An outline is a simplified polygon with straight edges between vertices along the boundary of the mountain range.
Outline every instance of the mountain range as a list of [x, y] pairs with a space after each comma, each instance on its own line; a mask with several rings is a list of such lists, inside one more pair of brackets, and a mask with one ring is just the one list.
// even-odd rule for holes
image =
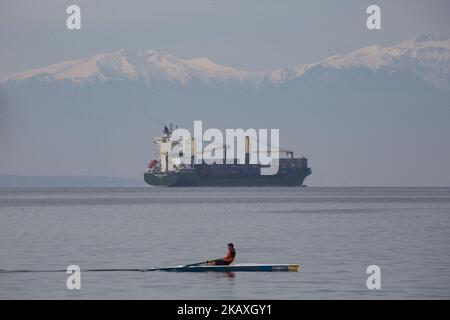
[[267, 71], [248, 71], [218, 64], [206, 58], [184, 59], [150, 50], [143, 52], [132, 52], [125, 50], [120, 50], [112, 53], [100, 54], [87, 58], [63, 62], [40, 68], [1, 77], [0, 82], [5, 83], [19, 83], [29, 81], [49, 82], [62, 81], [69, 81], [75, 84], [110, 81], [134, 81], [148, 83], [155, 81], [165, 81], [187, 86], [192, 82], [198, 81], [208, 85], [229, 81], [250, 85], [254, 88], [258, 88], [265, 84], [280, 86], [290, 81], [303, 77], [317, 69], [325, 69], [336, 70], [358, 68], [365, 68], [373, 72], [385, 70], [389, 72], [409, 72], [421, 79], [425, 80], [438, 87], [450, 90], [450, 40], [433, 34], [428, 34], [389, 47], [369, 46], [344, 55], [336, 55], [315, 63]]
[[430, 33], [390, 46], [369, 46], [346, 54], [331, 56], [325, 60], [273, 70], [251, 71], [218, 64], [206, 58], [184, 59], [154, 51], [134, 52], [123, 50], [55, 64], [0, 77], [0, 146], [3, 152], [0, 158], [1, 173], [9, 174], [65, 176], [80, 175], [138, 177], [142, 174], [147, 160], [154, 157], [152, 139], [159, 134], [163, 125], [169, 122], [191, 129], [194, 120], [203, 120], [208, 127], [229, 128], [279, 128], [281, 132], [281, 145], [309, 158], [313, 174], [306, 183], [320, 185], [450, 185], [450, 173], [444, 169], [450, 161], [450, 106], [450, 40]]

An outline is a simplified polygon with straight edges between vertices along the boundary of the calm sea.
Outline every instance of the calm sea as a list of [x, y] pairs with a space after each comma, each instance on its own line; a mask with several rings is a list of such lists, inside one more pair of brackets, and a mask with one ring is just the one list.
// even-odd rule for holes
[[[116, 299], [311, 299], [450, 298], [450, 188], [308, 188], [210, 188], [38, 189], [0, 189], [0, 269], [25, 269], [40, 270], [63, 269], [72, 264], [85, 268], [140, 268], [185, 264], [225, 256], [227, 242], [234, 242], [238, 252], [236, 263], [301, 263], [301, 272], [259, 273], [234, 273], [106, 272], [81, 272], [81, 290], [67, 290], [65, 273], [0, 273], [0, 299], [30, 298], [35, 299], [91, 299], [95, 298]], [[378, 265], [381, 269], [381, 290], [368, 290], [366, 285], [368, 265]]]

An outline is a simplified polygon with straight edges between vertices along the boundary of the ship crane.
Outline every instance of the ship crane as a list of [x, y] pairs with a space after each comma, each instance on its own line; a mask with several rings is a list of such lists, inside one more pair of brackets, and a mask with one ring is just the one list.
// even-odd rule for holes
[[[270, 150], [271, 154], [272, 152], [275, 153], [285, 153], [286, 155], [290, 155], [290, 158], [293, 159], [294, 159], [294, 155], [293, 151], [281, 148], [277, 149], [279, 150]], [[258, 153], [258, 151], [253, 151], [250, 153]]]
[[213, 151], [219, 149], [225, 149], [223, 150], [230, 148], [230, 145], [228, 145], [224, 144], [223, 146], [219, 146], [211, 149], [205, 150], [199, 151], [201, 152], [197, 152], [194, 154], [198, 155], [196, 154], [202, 154], [203, 156], [204, 151]]
[[[264, 141], [261, 140], [260, 142], [264, 143], [266, 146], [272, 148], [276, 150], [270, 150], [270, 152], [286, 153], [286, 155], [290, 155], [290, 158], [293, 159], [294, 159], [294, 154], [292, 150], [290, 150], [280, 147], [274, 147], [268, 143]], [[258, 151], [254, 151], [251, 153], [258, 153]], [[251, 139], [251, 137], [248, 138]]]
[[[279, 148], [278, 153], [283, 153], [283, 152], [290, 156], [290, 159], [294, 159], [294, 156], [293, 151], [280, 149]], [[258, 153], [258, 151], [252, 151], [254, 152], [250, 152], [253, 153]], [[276, 152], [278, 151], [273, 151], [273, 150], [270, 152]]]
[[[195, 154], [196, 155], [201, 154], [202, 156], [202, 161], [204, 164], [204, 159], [203, 154], [204, 156], [204, 151], [209, 151], [207, 152], [214, 151], [219, 149], [223, 149], [223, 157], [225, 162], [226, 160], [226, 151], [229, 147], [230, 149], [230, 145], [224, 144], [224, 145], [212, 148], [213, 149], [204, 150], [203, 148], [200, 152], [196, 152], [193, 154], [192, 155], [193, 158]], [[193, 159], [192, 162], [193, 164]]]

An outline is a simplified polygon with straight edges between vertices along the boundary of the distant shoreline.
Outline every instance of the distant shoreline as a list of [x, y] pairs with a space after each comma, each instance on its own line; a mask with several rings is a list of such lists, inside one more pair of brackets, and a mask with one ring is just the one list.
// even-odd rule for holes
[[100, 176], [91, 176], [87, 175], [83, 176], [26, 176], [18, 175], [0, 174], [0, 188], [25, 188], [29, 187], [34, 188], [66, 188], [89, 187], [142, 187], [146, 186], [145, 182], [141, 179], [137, 178], [112, 177]]

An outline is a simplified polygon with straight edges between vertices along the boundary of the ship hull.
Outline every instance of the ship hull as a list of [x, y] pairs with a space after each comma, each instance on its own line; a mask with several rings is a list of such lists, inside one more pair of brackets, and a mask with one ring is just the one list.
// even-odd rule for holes
[[220, 187], [240, 187], [244, 186], [248, 187], [267, 186], [302, 186], [306, 177], [312, 173], [310, 168], [301, 169], [287, 171], [282, 174], [270, 175], [258, 175], [218, 176], [203, 176], [197, 172], [193, 171], [188, 173], [171, 172], [167, 173], [156, 173], [148, 172], [144, 174], [144, 178], [145, 182], [153, 186], [184, 187], [199, 187], [203, 186]]

